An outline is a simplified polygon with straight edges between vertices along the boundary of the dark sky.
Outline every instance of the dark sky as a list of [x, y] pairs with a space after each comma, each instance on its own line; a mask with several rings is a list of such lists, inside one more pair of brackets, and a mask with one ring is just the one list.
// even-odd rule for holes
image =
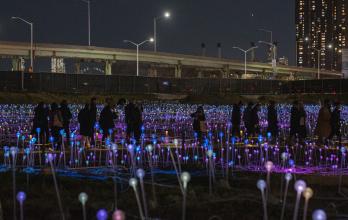
[[[269, 41], [270, 37], [265, 33], [257, 31], [258, 27], [274, 30], [274, 40], [279, 42], [278, 56], [288, 56], [292, 64], [294, 62], [295, 52], [294, 0], [149, 0], [92, 0], [91, 7], [92, 21], [92, 44], [96, 46], [117, 47], [128, 48], [122, 41], [126, 39], [137, 41], [141, 41], [153, 35], [153, 17], [161, 15], [165, 10], [170, 10], [173, 18], [158, 22], [158, 47], [160, 51], [190, 54], [200, 54], [200, 46], [203, 41], [206, 45], [208, 55], [217, 56], [216, 42], [222, 43], [224, 57], [242, 59], [242, 54], [238, 51], [233, 51], [232, 46], [249, 47], [250, 41], [264, 40]], [[15, 22], [10, 19], [11, 16], [19, 16], [35, 22], [35, 42], [44, 42], [87, 45], [87, 4], [79, 0], [0, 0], [0, 40], [29, 41], [29, 28], [24, 24]], [[257, 55], [261, 60], [266, 54], [266, 48], [260, 44]], [[150, 49], [150, 45], [144, 48]]]

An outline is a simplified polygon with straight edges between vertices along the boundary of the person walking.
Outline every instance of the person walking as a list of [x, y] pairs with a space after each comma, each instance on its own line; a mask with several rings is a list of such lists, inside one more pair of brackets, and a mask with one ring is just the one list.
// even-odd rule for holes
[[248, 135], [251, 135], [253, 133], [252, 116], [253, 103], [251, 102], [249, 102], [243, 113], [243, 120], [246, 131], [247, 136]]
[[50, 117], [49, 115], [50, 121], [50, 125], [51, 133], [54, 142], [60, 142], [60, 130], [64, 129], [63, 128], [63, 118], [60, 110], [58, 107], [57, 103], [52, 103], [51, 106]]
[[95, 140], [94, 136], [95, 130], [95, 126], [97, 122], [97, 101], [96, 97], [92, 97], [90, 101], [89, 110], [90, 115], [91, 119], [91, 123], [92, 125], [90, 133], [89, 131], [90, 137], [90, 141], [91, 145], [95, 145]]
[[141, 129], [143, 125], [142, 114], [142, 106], [138, 105], [136, 105], [134, 111], [134, 120], [133, 125], [134, 133], [134, 137], [137, 142], [138, 143], [139, 143], [141, 135]]
[[72, 115], [70, 110], [68, 106], [68, 104], [66, 100], [63, 100], [60, 105], [60, 111], [62, 115], [63, 123], [63, 128], [65, 132], [68, 145], [70, 145], [70, 122], [72, 118]]
[[126, 130], [127, 138], [128, 140], [133, 137], [134, 137], [134, 129], [135, 129], [134, 125], [135, 117], [135, 113], [136, 107], [132, 101], [130, 101], [125, 107], [125, 122], [127, 127]]
[[260, 109], [260, 104], [258, 103], [252, 108], [251, 115], [251, 135], [255, 136], [256, 135], [260, 133], [260, 131], [259, 118], [258, 113]]
[[298, 120], [297, 125], [298, 123], [297, 132], [299, 138], [299, 142], [302, 143], [306, 139], [307, 135], [306, 123], [307, 119], [306, 117], [307, 117], [306, 111], [305, 111], [303, 102], [299, 102], [298, 105], [298, 117], [297, 115]]
[[106, 103], [102, 111], [101, 112], [99, 122], [101, 130], [102, 128], [103, 133], [103, 137], [102, 139], [103, 141], [113, 133], [113, 130], [115, 126], [114, 121], [116, 118], [117, 120], [117, 115], [113, 109], [112, 100], [111, 98], [107, 98], [106, 101]]
[[[40, 144], [44, 144], [48, 142], [49, 134], [49, 125], [48, 121], [49, 111], [47, 107], [46, 108], [44, 102], [40, 102], [34, 110], [33, 126], [32, 130], [32, 134], [37, 135], [39, 135], [38, 140], [40, 140]], [[39, 133], [38, 131], [39, 129]]]
[[202, 134], [206, 132], [207, 132], [207, 128], [205, 123], [206, 119], [204, 111], [203, 106], [199, 106], [195, 112], [191, 114], [191, 118], [193, 118], [193, 130], [197, 135], [198, 140], [201, 141], [202, 139]]
[[91, 111], [90, 104], [86, 104], [84, 108], [79, 112], [78, 116], [78, 120], [80, 127], [79, 132], [80, 130], [80, 134], [82, 137], [81, 146], [89, 148], [90, 146], [90, 142], [91, 138], [93, 135], [93, 117], [91, 117]]
[[326, 142], [331, 133], [331, 110], [330, 112], [331, 107], [329, 101], [330, 100], [325, 100], [319, 112], [318, 118], [317, 120], [317, 124], [315, 129], [315, 133], [318, 137], [318, 143], [322, 144], [324, 140], [325, 143]]
[[340, 146], [341, 144], [341, 109], [341, 105], [339, 101], [336, 101], [334, 104], [334, 109], [332, 113], [331, 114], [331, 133], [329, 137], [330, 141], [335, 135], [338, 139], [339, 143]]
[[289, 135], [290, 142], [295, 135], [295, 138], [298, 134], [300, 120], [299, 113], [299, 105], [298, 101], [294, 101], [292, 105], [290, 116], [290, 137]]
[[278, 124], [277, 111], [275, 106], [275, 102], [274, 101], [270, 101], [268, 108], [267, 119], [268, 123], [267, 132], [269, 132], [270, 133], [272, 137], [277, 138], [278, 136]]
[[238, 104], [234, 104], [233, 106], [231, 122], [232, 122], [232, 136], [237, 137], [235, 136], [240, 136], [240, 132], [241, 114], [241, 108], [242, 104], [240, 101]]

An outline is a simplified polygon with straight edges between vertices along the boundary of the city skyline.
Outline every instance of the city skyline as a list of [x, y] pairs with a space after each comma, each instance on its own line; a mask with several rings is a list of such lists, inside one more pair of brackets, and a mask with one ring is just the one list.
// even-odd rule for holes
[[326, 0], [320, 1], [300, 0], [296, 0], [296, 35], [297, 57], [298, 66], [311, 67], [317, 67], [322, 69], [335, 70], [341, 71], [342, 61], [342, 49], [346, 47], [346, 40], [348, 36], [348, 33], [346, 29], [348, 20], [347, 17], [347, 5], [344, 0]]
[[[173, 14], [169, 21], [159, 21], [158, 26], [158, 43], [159, 51], [197, 55], [201, 54], [200, 43], [206, 43], [207, 56], [218, 56], [217, 43], [222, 43], [223, 54], [225, 58], [243, 59], [243, 55], [232, 49], [233, 45], [249, 49], [251, 40], [256, 42], [260, 40], [269, 41], [269, 34], [257, 31], [258, 27], [273, 30], [273, 39], [279, 43], [278, 57], [286, 56], [290, 59], [290, 64], [294, 64], [295, 56], [295, 37], [294, 4], [287, 1], [269, 1], [261, 3], [253, 0], [247, 1], [221, 1], [219, 5], [214, 5], [207, 1], [201, 1], [198, 6], [197, 1], [151, 1], [145, 2], [129, 1], [125, 2], [105, 0], [101, 1], [91, 1], [91, 36], [92, 46], [101, 46], [123, 48], [130, 48], [123, 43], [124, 39], [139, 41], [153, 36], [153, 17], [159, 16], [167, 9]], [[48, 2], [40, 0], [30, 3], [18, 0], [5, 1], [0, 11], [0, 40], [29, 41], [28, 30], [26, 26], [18, 24], [11, 20], [11, 16], [19, 16], [34, 22], [34, 34], [35, 42], [57, 43], [87, 45], [88, 41], [87, 36], [87, 5], [80, 0], [70, 1], [65, 0]], [[266, 60], [267, 50], [263, 44], [255, 53], [259, 59]], [[151, 50], [152, 46], [148, 45], [143, 48]]]

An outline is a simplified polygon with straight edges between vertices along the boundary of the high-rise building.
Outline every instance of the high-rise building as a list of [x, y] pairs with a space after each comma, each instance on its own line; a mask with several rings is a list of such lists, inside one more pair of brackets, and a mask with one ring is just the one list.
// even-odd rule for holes
[[[310, 67], [318, 67], [319, 63], [321, 69], [334, 70], [340, 71], [342, 67], [342, 49], [347, 47], [348, 35], [347, 29], [348, 21], [348, 0], [296, 0], [296, 57], [297, 66]], [[318, 64], [318, 56], [320, 61]]]

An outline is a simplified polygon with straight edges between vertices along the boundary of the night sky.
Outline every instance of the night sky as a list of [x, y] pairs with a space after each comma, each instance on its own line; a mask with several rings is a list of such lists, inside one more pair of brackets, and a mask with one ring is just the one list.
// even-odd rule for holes
[[[126, 39], [136, 41], [141, 41], [153, 35], [153, 17], [162, 15], [165, 10], [169, 10], [172, 15], [171, 19], [158, 22], [158, 51], [191, 54], [201, 54], [200, 44], [204, 42], [207, 48], [207, 56], [217, 56], [216, 44], [221, 41], [224, 57], [242, 59], [242, 55], [239, 51], [235, 51], [231, 48], [236, 45], [247, 49], [252, 41], [264, 40], [269, 41], [270, 37], [267, 33], [259, 32], [257, 28], [263, 28], [273, 30], [273, 39], [279, 42], [278, 57], [287, 56], [292, 64], [294, 63], [295, 47], [294, 0], [158, 0], [91, 0], [92, 46], [99, 46], [125, 48], [130, 47], [122, 42]], [[0, 7], [0, 40], [17, 41], [29, 41], [29, 26], [22, 23], [11, 20], [11, 16], [17, 16], [35, 22], [35, 42], [88, 45], [87, 32], [87, 4], [79, 0], [1, 0]], [[266, 52], [265, 46], [261, 45], [256, 54], [258, 59], [264, 59]], [[151, 45], [143, 47], [151, 50]]]

